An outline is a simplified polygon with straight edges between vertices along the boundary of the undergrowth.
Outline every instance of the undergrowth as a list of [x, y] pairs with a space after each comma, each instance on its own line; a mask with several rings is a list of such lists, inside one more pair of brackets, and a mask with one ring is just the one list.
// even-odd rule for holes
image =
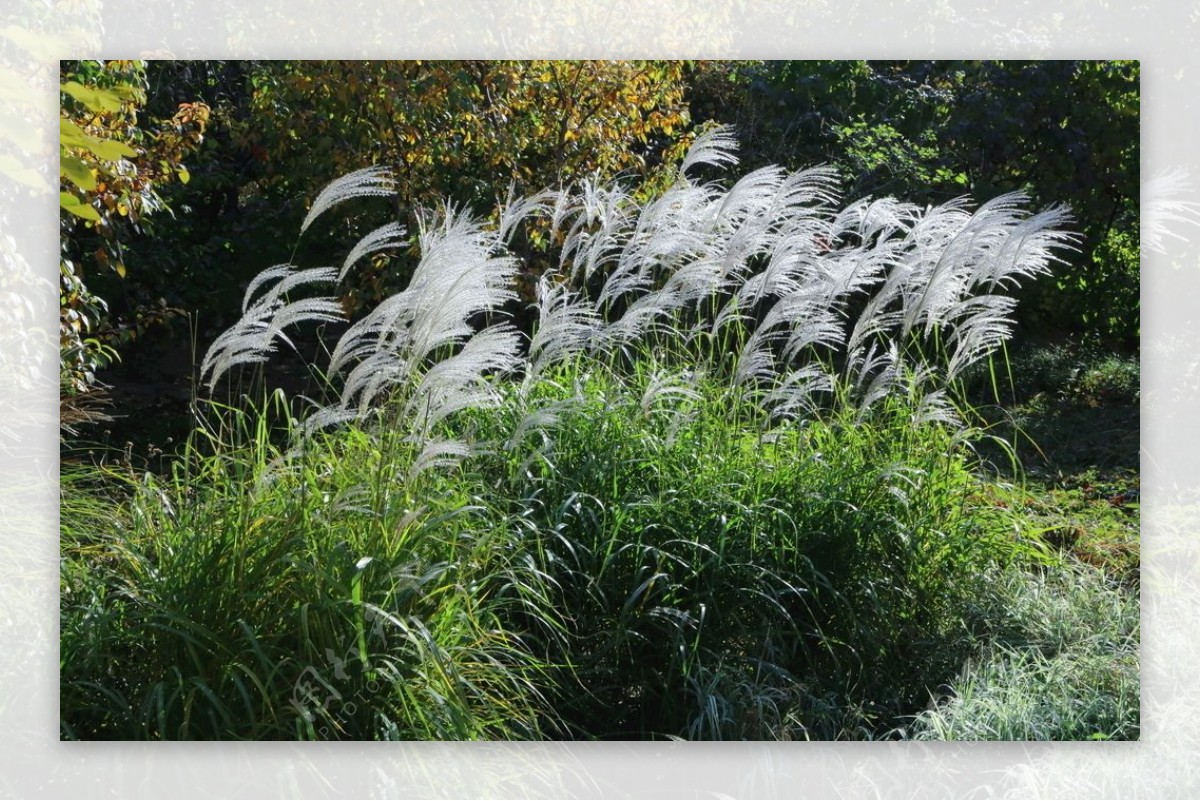
[[981, 588], [978, 583], [987, 566], [1038, 557], [1035, 543], [1022, 540], [1018, 524], [1002, 510], [971, 501], [978, 484], [958, 431], [942, 426], [912, 426], [916, 403], [896, 395], [864, 417], [846, 410], [781, 428], [766, 428], [766, 416], [709, 379], [696, 382], [684, 408], [644, 401], [662, 375], [644, 365], [638, 373], [619, 380], [603, 369], [589, 373], [582, 397], [563, 415], [555, 440], [534, 462], [495, 458], [484, 469], [534, 532], [572, 635], [558, 661], [571, 667], [557, 683], [567, 691], [555, 702], [555, 712], [584, 737], [837, 738], [871, 730], [925, 701], [925, 682], [950, 675], [961, 657], [961, 609]]
[[991, 582], [976, 611], [982, 623], [979, 649], [936, 704], [916, 717], [910, 735], [915, 739], [984, 740], [1123, 740], [1138, 739], [1140, 707], [1139, 663], [1140, 613], [1137, 596], [1119, 590], [1102, 572], [1078, 564], [1048, 573], [1008, 572]]

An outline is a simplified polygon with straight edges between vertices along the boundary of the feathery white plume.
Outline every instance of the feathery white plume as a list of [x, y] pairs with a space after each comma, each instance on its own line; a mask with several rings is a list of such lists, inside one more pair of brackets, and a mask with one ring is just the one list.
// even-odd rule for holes
[[592, 343], [600, 327], [600, 320], [589, 305], [583, 303], [578, 296], [565, 284], [555, 284], [545, 275], [539, 279], [537, 291], [539, 319], [529, 345], [529, 373], [534, 376], [541, 373], [549, 366], [560, 362], [575, 354], [585, 352]]
[[719, 167], [727, 164], [732, 165], [739, 162], [735, 153], [737, 146], [737, 139], [732, 128], [728, 126], [719, 126], [700, 134], [693, 142], [679, 168], [679, 174], [683, 175], [694, 166], [704, 164]]
[[406, 234], [405, 229], [397, 223], [391, 222], [373, 231], [357, 243], [345, 259], [338, 275], [338, 281], [343, 280], [354, 264], [366, 255], [402, 245]]
[[319, 193], [304, 220], [300, 230], [302, 235], [314, 220], [330, 208], [352, 197], [375, 196], [393, 196], [395, 191], [395, 182], [388, 167], [375, 166], [358, 170], [334, 180]]
[[[343, 382], [340, 399], [308, 417], [307, 431], [364, 418], [384, 404], [399, 410], [410, 440], [422, 449], [409, 476], [468, 457], [471, 445], [442, 438], [443, 422], [464, 409], [490, 406], [501, 398], [499, 382], [518, 372], [525, 376], [516, 391], [523, 404], [537, 395], [529, 390], [554, 365], [579, 356], [612, 354], [673, 338], [682, 346], [712, 349], [707, 358], [724, 359], [720, 342], [736, 348], [731, 380], [746, 396], [759, 399], [775, 418], [793, 418], [810, 412], [841, 381], [855, 394], [861, 414], [891, 391], [920, 392], [919, 419], [951, 423], [952, 409], [939, 382], [952, 380], [1010, 336], [1015, 301], [1003, 292], [1045, 273], [1076, 238], [1062, 229], [1070, 217], [1059, 207], [1029, 215], [1020, 192], [997, 197], [972, 211], [963, 197], [928, 209], [889, 198], [860, 200], [839, 209], [836, 174], [825, 166], [792, 173], [770, 166], [744, 176], [727, 190], [688, 177], [693, 167], [735, 165], [736, 140], [729, 128], [715, 128], [697, 137], [679, 169], [675, 183], [655, 199], [639, 204], [622, 185], [586, 180], [574, 188], [515, 198], [511, 189], [492, 227], [448, 205], [421, 216], [417, 242], [421, 255], [408, 286], [350, 325], [333, 348], [328, 373]], [[258, 275], [246, 290], [242, 319], [213, 343], [200, 369], [211, 387], [232, 365], [264, 360], [288, 326], [305, 321], [342, 319], [339, 305], [330, 297], [289, 300], [286, 293], [302, 285], [339, 282], [366, 255], [404, 244], [405, 229], [390, 222], [359, 240], [337, 271], [277, 265]], [[520, 221], [533, 213], [547, 216], [561, 245], [561, 259], [537, 283], [537, 322], [522, 357], [520, 334], [496, 317], [517, 295], [514, 282], [521, 266], [505, 247]], [[386, 167], [370, 167], [336, 180], [318, 195], [302, 227], [347, 198], [393, 194], [394, 182]], [[578, 402], [578, 397], [530, 408], [507, 441], [514, 447], [531, 431], [541, 431], [544, 448], [561, 411]], [[646, 414], [661, 400], [695, 401], [696, 391], [668, 374], [655, 374], [640, 399]], [[936, 334], [940, 352], [933, 355], [918, 341]], [[832, 363], [843, 363], [839, 377], [830, 373]]]
[[[282, 331], [284, 327], [307, 321], [343, 321], [341, 306], [333, 297], [310, 298], [289, 302], [283, 298], [286, 293], [299, 286], [316, 283], [335, 283], [336, 277], [332, 268], [315, 268], [297, 271], [290, 265], [277, 265], [264, 271], [250, 283], [243, 301], [243, 316], [230, 328], [217, 337], [209, 348], [201, 364], [200, 377], [211, 389], [230, 368], [240, 364], [263, 363], [273, 351], [276, 339], [291, 344]], [[277, 282], [257, 300], [253, 300], [255, 293], [271, 281]]]

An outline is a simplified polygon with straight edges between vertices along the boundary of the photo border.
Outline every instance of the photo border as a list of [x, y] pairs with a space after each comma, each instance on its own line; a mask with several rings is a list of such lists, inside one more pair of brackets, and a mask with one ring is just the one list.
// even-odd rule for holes
[[1193, 321], [1200, 282], [1195, 241], [1200, 231], [1170, 212], [1197, 199], [1197, 23], [1173, 3], [1098, 9], [1085, 2], [868, 3], [815, 0], [645, 2], [561, 0], [444, 3], [204, 2], [140, 3], [69, 0], [48, 6], [20, 0], [2, 31], [12, 60], [3, 63], [0, 85], [19, 88], [26, 105], [17, 119], [0, 113], [0, 137], [21, 162], [52, 176], [58, 59], [85, 57], [192, 58], [630, 58], [846, 58], [850, 57], [1133, 58], [1142, 60], [1143, 299], [1142, 522], [1142, 740], [1134, 743], [517, 743], [322, 743], [60, 743], [58, 739], [57, 412], [53, 343], [57, 208], [48, 189], [30, 190], [14, 167], [2, 172], [0, 366], [7, 378], [0, 392], [0, 794], [15, 796], [224, 797], [816, 797], [1190, 797], [1200, 792], [1194, 755], [1200, 752], [1200, 688], [1197, 684], [1198, 554], [1200, 426], [1193, 424], [1192, 398], [1200, 395], [1200, 353]]

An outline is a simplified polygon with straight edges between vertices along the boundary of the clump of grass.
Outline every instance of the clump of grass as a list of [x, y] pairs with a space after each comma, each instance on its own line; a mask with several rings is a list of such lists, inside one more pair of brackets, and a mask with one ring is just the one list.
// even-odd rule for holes
[[1125, 740], [1139, 737], [1139, 664], [1140, 618], [1137, 597], [1111, 585], [1102, 572], [1077, 564], [1072, 568], [1039, 574], [1014, 572], [991, 584], [986, 607], [979, 609], [991, 636], [956, 679], [948, 684], [948, 697], [916, 718], [911, 734], [916, 739], [986, 740]]
[[[543, 735], [537, 674], [545, 667], [501, 621], [504, 606], [537, 604], [541, 580], [520, 558], [515, 536], [486, 505], [461, 495], [453, 482], [434, 479], [412, 484], [392, 480], [415, 456], [406, 445], [351, 430], [306, 440], [303, 451], [289, 454], [269, 444], [263, 415], [224, 409], [224, 426], [196, 435], [169, 478], [109, 472], [103, 478], [122, 495], [102, 513], [68, 484], [64, 501], [61, 694], [64, 737], [114, 739], [422, 739], [530, 738]], [[545, 608], [541, 619], [555, 621], [553, 609]]]
[[[542, 569], [552, 581], [556, 608], [563, 609], [569, 636], [553, 642], [547, 661], [562, 665], [554, 709], [576, 736], [834, 739], [872, 731], [920, 708], [932, 687], [951, 676], [961, 660], [962, 616], [988, 566], [1030, 557], [1006, 510], [974, 503], [980, 484], [958, 430], [945, 425], [913, 426], [919, 404], [900, 395], [880, 402], [866, 419], [851, 407], [797, 425], [771, 425], [769, 415], [712, 377], [663, 377], [667, 369], [644, 359], [633, 374], [623, 376], [582, 361], [539, 389], [538, 405], [565, 401], [552, 441], [539, 440], [534, 454], [514, 446], [477, 464], [486, 487], [511, 501], [514, 515], [528, 522]], [[520, 403], [508, 403], [477, 428], [481, 435], [501, 437], [526, 413]], [[679, 391], [647, 401], [648, 395], [670, 385]]]

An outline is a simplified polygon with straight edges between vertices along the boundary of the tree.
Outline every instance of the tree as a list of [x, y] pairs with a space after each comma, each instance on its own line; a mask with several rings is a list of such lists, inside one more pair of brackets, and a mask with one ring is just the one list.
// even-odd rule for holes
[[[689, 117], [683, 100], [685, 69], [683, 62], [643, 61], [385, 61], [263, 62], [251, 74], [252, 107], [245, 134], [264, 166], [263, 190], [282, 201], [311, 195], [335, 177], [368, 165], [391, 166], [398, 182], [395, 216], [413, 232], [416, 208], [448, 200], [481, 213], [491, 212], [511, 189], [518, 194], [594, 173], [604, 180], [623, 174], [649, 188], [666, 172], [657, 168], [680, 154]], [[363, 285], [354, 288], [350, 297], [369, 301], [383, 296], [406, 277], [387, 256], [378, 256]], [[534, 229], [527, 244], [534, 252], [545, 245]], [[535, 276], [526, 276], [530, 293]]]
[[137, 321], [114, 321], [108, 317], [108, 303], [88, 285], [108, 271], [122, 279], [126, 274], [125, 241], [144, 231], [149, 216], [165, 208], [157, 190], [169, 180], [188, 181], [189, 175], [181, 160], [200, 142], [208, 117], [208, 107], [200, 103], [180, 105], [172, 118], [143, 127], [137, 118], [146, 98], [145, 63], [140, 61], [80, 61], [61, 64], [60, 161], [61, 254], [60, 265], [60, 380], [67, 394], [86, 392], [95, 384], [95, 370], [116, 358], [115, 344], [137, 332]]

